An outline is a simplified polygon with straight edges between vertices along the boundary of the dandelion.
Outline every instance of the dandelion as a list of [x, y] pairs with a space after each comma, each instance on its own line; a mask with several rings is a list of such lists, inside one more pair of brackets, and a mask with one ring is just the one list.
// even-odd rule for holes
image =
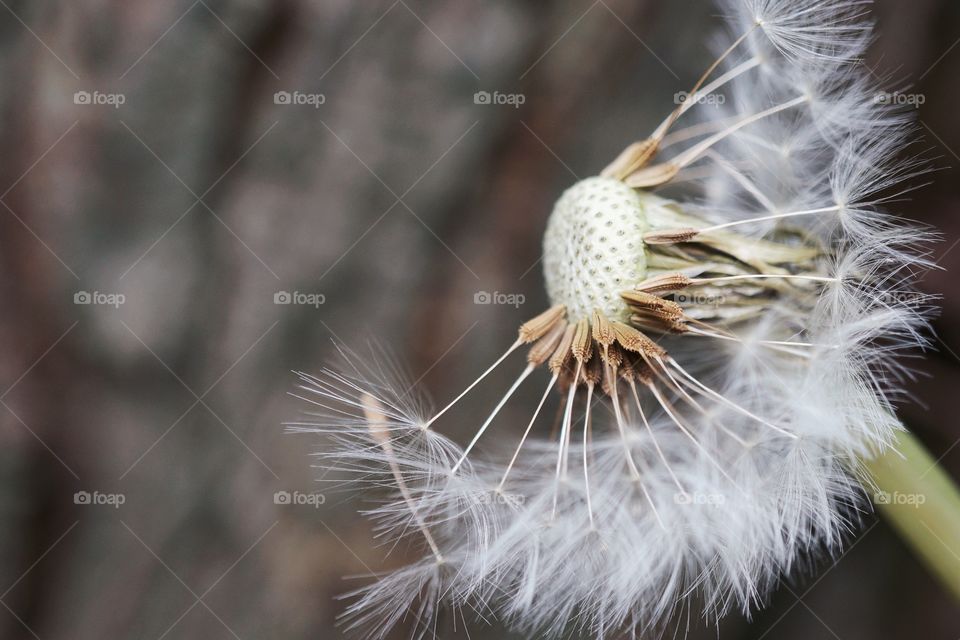
[[[726, 27], [717, 59], [649, 137], [627, 146], [598, 176], [579, 181], [558, 198], [543, 239], [543, 272], [552, 306], [521, 325], [516, 340], [452, 400], [435, 412], [422, 403], [393, 364], [343, 350], [343, 367], [302, 378], [302, 397], [318, 409], [299, 429], [332, 435], [338, 446], [320, 452], [325, 465], [352, 474], [358, 484], [378, 490], [381, 501], [368, 512], [387, 544], [405, 542], [423, 550], [423, 559], [358, 591], [347, 622], [378, 638], [407, 615], [417, 620], [421, 635], [431, 632], [443, 607], [551, 637], [576, 629], [595, 637], [656, 632], [678, 611], [695, 609], [711, 620], [733, 609], [749, 612], [804, 555], [817, 550], [835, 551], [856, 523], [859, 460], [891, 445], [902, 428], [892, 410], [901, 378], [910, 373], [896, 356], [923, 344], [928, 302], [909, 284], [917, 272], [930, 266], [922, 247], [931, 234], [887, 216], [881, 207], [906, 192], [899, 185], [925, 171], [920, 160], [897, 160], [912, 132], [902, 115], [877, 101], [860, 61], [870, 33], [863, 2], [836, 0], [725, 0]], [[512, 365], [514, 380], [462, 446], [442, 435], [462, 398]], [[528, 422], [506, 430], [496, 418], [517, 391], [539, 377], [538, 403]], [[511, 440], [503, 456], [480, 456], [481, 442]], [[544, 406], [558, 402], [558, 418], [552, 427]], [[519, 350], [526, 350], [525, 364], [510, 365]], [[729, 100], [703, 100], [721, 93]]]

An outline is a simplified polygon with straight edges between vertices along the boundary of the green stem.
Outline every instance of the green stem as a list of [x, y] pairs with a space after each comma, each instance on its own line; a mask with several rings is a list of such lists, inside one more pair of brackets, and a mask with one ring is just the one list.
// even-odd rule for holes
[[873, 499], [880, 511], [928, 567], [956, 597], [960, 600], [960, 489], [912, 434], [905, 432], [900, 434], [896, 445], [885, 453], [871, 460], [864, 460], [863, 464], [876, 487]]

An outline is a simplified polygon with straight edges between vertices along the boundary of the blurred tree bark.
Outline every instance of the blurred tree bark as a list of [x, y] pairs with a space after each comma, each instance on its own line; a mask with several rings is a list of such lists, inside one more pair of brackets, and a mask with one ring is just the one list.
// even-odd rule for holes
[[[715, 25], [710, 4], [632, 0], [460, 3], [326, 0], [6, 1], [0, 21], [2, 142], [0, 220], [2, 383], [0, 571], [0, 636], [80, 639], [110, 637], [331, 637], [343, 576], [381, 568], [385, 554], [346, 498], [318, 484], [308, 456], [317, 443], [301, 436], [281, 436], [280, 421], [295, 419], [303, 407], [285, 395], [294, 385], [289, 369], [314, 370], [331, 354], [330, 338], [361, 346], [370, 336], [390, 346], [437, 397], [447, 397], [509, 340], [518, 322], [545, 304], [538, 264], [540, 235], [552, 203], [567, 184], [596, 172], [627, 143], [643, 134], [672, 106], [672, 93], [688, 87], [709, 59], [703, 36]], [[805, 601], [845, 639], [960, 635], [946, 598], [888, 534], [872, 533]], [[953, 117], [959, 10], [946, 0], [900, 3], [877, 3], [883, 32], [876, 61], [916, 78], [929, 103], [920, 112], [932, 144], [960, 150], [960, 126]], [[825, 637], [826, 630], [783, 589], [754, 625], [733, 618], [724, 628], [725, 637], [755, 638], [773, 624], [777, 638]], [[945, 348], [925, 365], [936, 376], [914, 392], [936, 410], [948, 406], [958, 376], [957, 302], [950, 296], [940, 325]], [[943, 173], [904, 210], [960, 238], [952, 176]], [[948, 410], [905, 412], [937, 454], [948, 453], [958, 435]], [[274, 504], [274, 491], [324, 491], [328, 501], [319, 509]], [[476, 291], [520, 292], [527, 300], [520, 309], [472, 304]], [[296, 291], [324, 295], [320, 307], [274, 304], [275, 293]], [[76, 491], [123, 494], [122, 507], [74, 504]], [[519, 107], [475, 103], [478, 90], [525, 96]], [[121, 306], [74, 304], [78, 292], [124, 295]], [[76, 103], [76, 92], [123, 96], [123, 105]], [[323, 95], [322, 104], [282, 104], [276, 93]], [[948, 275], [931, 275], [930, 291], [956, 290]], [[943, 266], [957, 266], [960, 250], [949, 251]], [[898, 609], [878, 612], [876, 604], [895, 599]], [[956, 474], [960, 454], [943, 459]]]

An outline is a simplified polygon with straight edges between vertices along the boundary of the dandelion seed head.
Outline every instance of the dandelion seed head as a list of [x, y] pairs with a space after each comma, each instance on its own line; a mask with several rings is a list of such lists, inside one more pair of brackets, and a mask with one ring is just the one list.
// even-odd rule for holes
[[610, 317], [625, 321], [629, 311], [619, 295], [620, 290], [644, 279], [646, 273], [644, 245], [640, 238], [648, 228], [643, 202], [638, 192], [618, 180], [594, 176], [579, 182], [568, 189], [557, 202], [549, 219], [544, 237], [543, 260], [546, 288], [552, 304], [565, 306], [571, 319], [589, 318], [595, 309], [600, 309]]
[[[557, 638], [575, 630], [600, 639], [629, 631], [655, 636], [676, 612], [695, 606], [707, 620], [757, 607], [780, 580], [813, 553], [835, 553], [857, 522], [859, 458], [889, 446], [900, 426], [894, 410], [910, 371], [899, 354], [926, 346], [931, 300], [915, 291], [914, 280], [931, 265], [926, 245], [936, 235], [884, 213], [884, 205], [909, 191], [904, 185], [927, 170], [921, 158], [901, 159], [912, 134], [905, 116], [873, 101], [875, 90], [859, 62], [870, 35], [860, 0], [720, 0], [728, 16], [714, 64], [647, 138], [629, 143], [599, 175], [575, 183], [560, 196], [548, 220], [543, 241], [543, 270], [551, 307], [521, 325], [516, 340], [441, 410], [433, 411], [395, 365], [340, 349], [346, 365], [301, 378], [300, 396], [313, 406], [298, 428], [327, 438], [319, 458], [377, 496], [367, 511], [383, 544], [409, 543], [423, 559], [354, 593], [350, 617], [378, 638], [408, 613], [432, 621], [444, 605], [498, 620], [517, 631]], [[463, 416], [459, 402], [483, 382], [506, 389], [484, 416]], [[510, 427], [500, 412], [538, 378], [541, 389], [530, 419]], [[475, 434], [463, 445], [442, 432], [454, 420], [476, 422]], [[731, 100], [704, 107], [703, 99], [720, 90]], [[512, 354], [523, 348], [527, 359], [518, 366]], [[499, 373], [517, 366], [508, 383]]]

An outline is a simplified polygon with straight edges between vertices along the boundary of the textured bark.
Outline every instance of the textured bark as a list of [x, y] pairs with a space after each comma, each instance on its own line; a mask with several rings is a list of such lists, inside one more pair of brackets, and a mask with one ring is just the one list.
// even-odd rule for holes
[[[567, 184], [596, 172], [627, 143], [648, 131], [709, 61], [703, 37], [715, 22], [708, 3], [631, 0], [524, 2], [351, 2], [347, 0], [8, 1], [0, 10], [0, 141], [0, 266], [0, 384], [0, 584], [0, 636], [7, 638], [182, 638], [334, 637], [335, 596], [352, 585], [341, 577], [403, 562], [403, 548], [387, 558], [345, 496], [315, 482], [311, 438], [282, 434], [281, 421], [297, 419], [302, 404], [286, 395], [293, 385], [290, 369], [315, 370], [331, 352], [330, 337], [360, 346], [371, 337], [390, 346], [437, 398], [447, 398], [511, 340], [516, 324], [545, 304], [538, 264], [542, 229], [552, 203]], [[949, 599], [880, 523], [833, 570], [782, 589], [752, 624], [734, 617], [724, 625], [723, 638], [786, 638], [830, 637], [826, 624], [844, 639], [960, 636]], [[960, 161], [960, 128], [954, 115], [960, 46], [931, 66], [960, 36], [960, 10], [947, 0], [877, 3], [882, 32], [872, 63], [920, 81], [922, 131], [947, 165]], [[948, 294], [938, 328], [943, 347], [917, 366], [933, 375], [910, 390], [932, 410], [906, 406], [904, 416], [954, 473], [960, 465], [952, 400], [960, 366], [959, 302]], [[944, 272], [931, 274], [924, 283], [930, 292], [957, 292], [951, 270], [960, 260], [955, 169], [947, 169], [900, 210], [944, 230]], [[274, 491], [325, 492], [321, 508], [274, 504]], [[478, 290], [524, 294], [521, 308], [473, 304]], [[321, 307], [273, 304], [280, 290], [324, 294]], [[73, 504], [76, 491], [124, 494], [122, 507]], [[475, 104], [477, 90], [524, 95], [521, 107]], [[80, 291], [125, 295], [120, 307], [73, 304]], [[77, 91], [124, 95], [120, 107], [73, 102]], [[275, 104], [274, 93], [324, 94], [319, 106]], [[471, 396], [470, 408], [488, 405], [495, 388]], [[525, 398], [503, 414], [520, 416], [534, 398]], [[503, 637], [480, 628], [471, 637]]]

